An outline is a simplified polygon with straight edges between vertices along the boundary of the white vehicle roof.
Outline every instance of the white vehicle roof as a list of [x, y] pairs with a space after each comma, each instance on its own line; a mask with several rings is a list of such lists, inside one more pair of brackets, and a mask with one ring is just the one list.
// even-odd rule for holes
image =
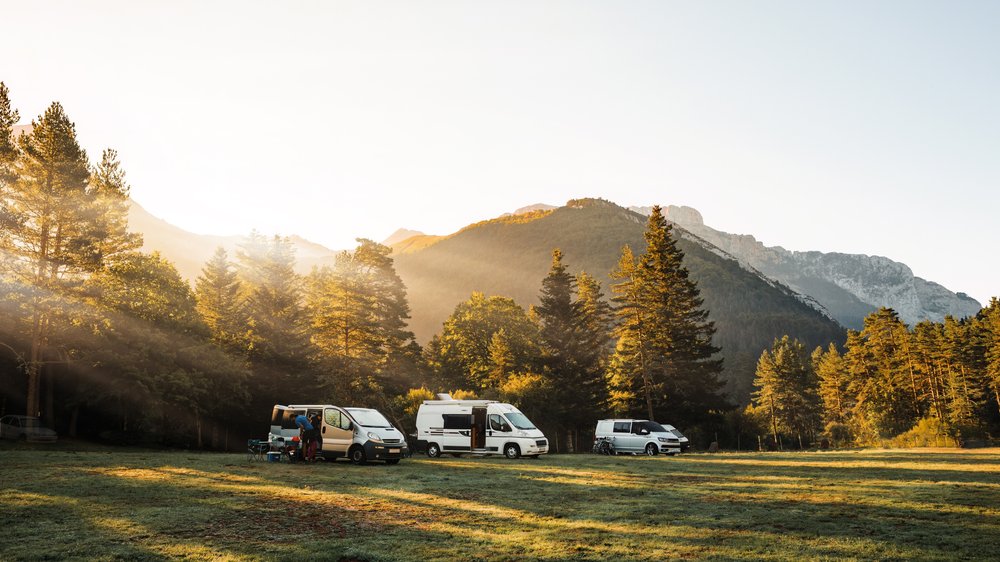
[[470, 406], [485, 406], [491, 404], [502, 404], [498, 401], [492, 400], [424, 400], [422, 404], [429, 405], [447, 405]]

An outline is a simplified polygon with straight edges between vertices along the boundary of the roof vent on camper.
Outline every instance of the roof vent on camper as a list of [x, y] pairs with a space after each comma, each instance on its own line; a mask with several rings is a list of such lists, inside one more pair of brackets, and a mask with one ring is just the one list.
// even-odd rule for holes
[[450, 393], [437, 393], [436, 396], [438, 400], [452, 400]]

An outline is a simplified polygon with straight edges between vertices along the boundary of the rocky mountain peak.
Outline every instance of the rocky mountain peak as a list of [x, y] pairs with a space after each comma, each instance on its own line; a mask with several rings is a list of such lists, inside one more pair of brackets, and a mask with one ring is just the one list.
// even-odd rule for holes
[[[886, 257], [860, 254], [826, 253], [815, 251], [790, 251], [778, 246], [768, 247], [750, 235], [740, 235], [719, 231], [705, 225], [701, 213], [689, 207], [668, 206], [665, 217], [731, 255], [741, 263], [762, 273], [819, 302], [836, 319], [846, 327], [861, 328], [863, 317], [882, 306], [893, 308], [904, 322], [912, 325], [922, 320], [941, 322], [946, 314], [960, 318], [973, 315], [981, 309], [981, 304], [961, 292], [957, 294], [940, 285], [915, 276], [909, 266]], [[651, 207], [631, 207], [633, 211], [646, 215], [651, 212]]]

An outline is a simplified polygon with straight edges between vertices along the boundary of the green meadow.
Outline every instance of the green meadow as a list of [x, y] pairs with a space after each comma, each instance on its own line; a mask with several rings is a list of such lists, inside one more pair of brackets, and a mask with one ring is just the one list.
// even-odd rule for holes
[[592, 455], [553, 455], [515, 461], [487, 458], [404, 459], [398, 466], [354, 466], [342, 461], [313, 464], [250, 462], [245, 455], [105, 449], [75, 450], [3, 444], [0, 455], [0, 560], [163, 560], [183, 558], [197, 560], [645, 560], [696, 559], [717, 560], [888, 559], [925, 560], [996, 559], [1000, 554], [1000, 450], [870, 450], [839, 452], [690, 454], [677, 457], [608, 457]]

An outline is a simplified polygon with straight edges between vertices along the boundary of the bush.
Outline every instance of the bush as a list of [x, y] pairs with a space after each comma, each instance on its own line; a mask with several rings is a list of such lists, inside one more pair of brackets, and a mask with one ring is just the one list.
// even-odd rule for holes
[[912, 429], [893, 438], [889, 444], [893, 447], [951, 447], [956, 445], [956, 437], [942, 421], [936, 418], [925, 418], [920, 420]]
[[824, 433], [834, 447], [843, 447], [852, 444], [853, 438], [850, 428], [846, 424], [838, 422], [830, 422], [826, 425]]

